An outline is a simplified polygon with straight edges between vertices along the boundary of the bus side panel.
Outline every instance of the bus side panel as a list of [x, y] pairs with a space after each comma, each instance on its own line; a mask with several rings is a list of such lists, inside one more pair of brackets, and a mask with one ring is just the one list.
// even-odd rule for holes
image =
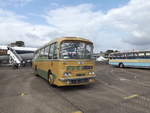
[[54, 84], [56, 85], [60, 85], [59, 80], [59, 78], [61, 78], [65, 69], [64, 65], [63, 65], [62, 61], [56, 60], [54, 60], [51, 65], [51, 69], [54, 79]]
[[34, 61], [33, 66], [33, 70], [36, 65], [37, 67], [37, 74], [43, 78], [47, 80], [48, 80], [48, 73], [50, 70], [54, 78], [54, 84], [58, 84], [58, 80], [61, 76], [64, 71], [65, 68], [62, 62], [63, 61], [55, 60], [41, 60], [37, 59], [39, 60]]
[[111, 65], [118, 66], [120, 62], [121, 63], [125, 64], [124, 65], [124, 66], [129, 67], [150, 67], [150, 60], [146, 59], [124, 59], [122, 60], [118, 59], [120, 60], [116, 59], [117, 60], [114, 59], [112, 60], [110, 60], [109, 63]]
[[60, 78], [60, 73], [63, 71], [60, 71], [64, 68], [59, 66], [61, 66], [61, 62], [57, 60], [43, 60], [45, 61], [41, 61], [39, 64], [39, 69], [38, 70], [41, 76], [47, 80], [48, 78], [48, 72], [51, 72], [54, 78], [54, 84], [57, 84], [55, 83], [59, 75]]
[[109, 64], [113, 66], [118, 66], [119, 64], [119, 62], [115, 61], [116, 60], [112, 61], [110, 59]]
[[37, 74], [43, 78], [45, 79], [49, 78], [47, 77], [48, 73], [48, 66], [47, 65], [48, 63], [46, 59], [41, 59], [39, 58], [34, 61], [33, 62], [33, 68], [34, 70], [36, 66], [37, 68]]
[[47, 74], [48, 74], [44, 67], [45, 67], [45, 61], [39, 61], [38, 65], [38, 69], [39, 75], [45, 79], [47, 79]]
[[124, 62], [124, 65], [129, 67], [133, 67], [131, 66], [136, 67], [150, 67], [150, 62], [145, 63], [143, 62], [144, 63], [140, 62]]

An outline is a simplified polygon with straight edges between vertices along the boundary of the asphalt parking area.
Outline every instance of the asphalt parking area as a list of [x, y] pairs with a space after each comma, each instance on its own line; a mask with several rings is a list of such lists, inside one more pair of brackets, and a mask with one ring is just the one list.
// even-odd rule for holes
[[93, 84], [84, 86], [68, 87], [60, 87], [62, 88], [55, 87], [51, 87], [46, 81], [39, 77], [35, 76], [32, 71], [31, 67], [27, 67], [19, 69], [13, 69], [10, 67], [0, 67], [0, 113], [71, 113], [77, 111], [81, 111], [85, 113], [150, 113], [150, 69], [143, 69], [121, 68], [116, 68], [106, 64], [97, 64], [96, 69], [97, 78], [97, 82]]

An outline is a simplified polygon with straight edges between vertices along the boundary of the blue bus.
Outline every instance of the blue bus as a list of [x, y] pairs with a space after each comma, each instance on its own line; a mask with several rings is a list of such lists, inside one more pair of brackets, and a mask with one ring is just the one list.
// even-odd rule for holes
[[122, 67], [120, 68], [127, 67], [137, 67], [142, 68], [140, 67], [145, 68], [150, 68], [150, 51], [137, 51], [135, 52], [121, 52], [111, 53], [109, 56], [109, 64], [115, 66]]

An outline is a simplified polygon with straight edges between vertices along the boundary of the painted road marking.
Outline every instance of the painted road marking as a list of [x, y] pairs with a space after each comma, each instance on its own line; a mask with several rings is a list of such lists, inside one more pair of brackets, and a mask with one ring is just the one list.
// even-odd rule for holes
[[20, 92], [20, 93], [17, 94], [21, 96], [26, 96], [28, 94], [24, 92]]
[[124, 100], [131, 99], [135, 98], [139, 96], [138, 94], [133, 94], [133, 95], [125, 97], [123, 98], [126, 99]]
[[84, 113], [80, 111], [75, 111], [77, 112], [71, 112], [74, 113]]

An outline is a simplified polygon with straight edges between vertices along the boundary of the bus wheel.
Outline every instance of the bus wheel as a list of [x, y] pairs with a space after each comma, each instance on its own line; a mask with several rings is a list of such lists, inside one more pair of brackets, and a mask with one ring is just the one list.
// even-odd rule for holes
[[120, 68], [123, 68], [124, 66], [123, 62], [122, 64], [121, 62], [119, 65]]
[[53, 85], [54, 81], [54, 78], [51, 72], [50, 74], [49, 72], [48, 77], [48, 81], [50, 85]]

